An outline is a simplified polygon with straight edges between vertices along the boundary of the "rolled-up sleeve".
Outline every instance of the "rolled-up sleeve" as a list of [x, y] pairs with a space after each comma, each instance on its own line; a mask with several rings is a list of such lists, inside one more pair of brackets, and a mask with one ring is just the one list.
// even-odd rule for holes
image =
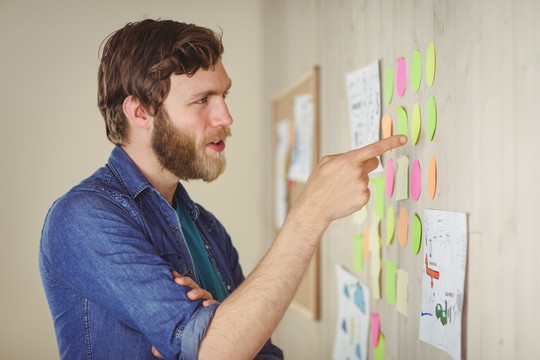
[[182, 339], [181, 347], [182, 359], [189, 360], [196, 360], [198, 356], [199, 345], [203, 338], [216, 310], [219, 305], [217, 304], [213, 304], [206, 307], [200, 306], [198, 307], [189, 321], [179, 335]]

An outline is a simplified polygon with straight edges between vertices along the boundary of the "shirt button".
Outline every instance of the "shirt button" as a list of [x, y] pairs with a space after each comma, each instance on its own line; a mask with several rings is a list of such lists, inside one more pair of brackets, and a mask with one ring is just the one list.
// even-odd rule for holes
[[232, 286], [228, 285], [226, 286], [228, 291], [231, 292], [231, 287]]
[[209, 250], [209, 247], [206, 243], [205, 246], [206, 250]]
[[190, 276], [193, 275], [193, 271], [190, 269], [189, 268], [188, 273]]
[[176, 226], [175, 226], [172, 228], [173, 232], [178, 232], [179, 230], [180, 229]]

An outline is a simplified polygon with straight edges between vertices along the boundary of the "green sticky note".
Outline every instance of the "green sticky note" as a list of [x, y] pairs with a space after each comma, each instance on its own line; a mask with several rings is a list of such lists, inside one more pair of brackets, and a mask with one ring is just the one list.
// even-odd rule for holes
[[396, 109], [398, 120], [398, 125], [397, 134], [402, 135], [408, 135], [408, 119], [406, 110], [402, 107], [397, 107]]
[[414, 254], [418, 254], [419, 250], [420, 250], [422, 233], [422, 225], [420, 219], [417, 214], [415, 214], [413, 219], [412, 236], [412, 249]]
[[394, 80], [392, 68], [389, 65], [386, 70], [385, 87], [385, 100], [386, 104], [390, 104], [392, 100], [393, 96], [393, 88]]
[[370, 180], [375, 186], [374, 203], [374, 216], [380, 219], [384, 218], [385, 200], [385, 177], [377, 177]]
[[433, 85], [434, 81], [436, 66], [436, 59], [435, 48], [433, 42], [431, 42], [428, 48], [426, 59], [426, 78], [428, 86], [430, 87]]
[[420, 87], [422, 75], [422, 62], [420, 53], [417, 49], [413, 52], [412, 63], [411, 78], [413, 90], [417, 93]]
[[386, 279], [385, 283], [386, 291], [386, 301], [391, 304], [396, 304], [396, 263], [392, 261], [386, 261]]
[[380, 333], [379, 335], [379, 339], [377, 347], [375, 348], [374, 355], [374, 359], [377, 360], [384, 360], [385, 356], [385, 339], [383, 333]]
[[433, 96], [428, 99], [427, 110], [427, 114], [428, 118], [427, 123], [427, 127], [428, 137], [430, 141], [434, 141], [433, 140], [437, 125], [437, 111], [435, 99], [434, 100]]
[[416, 103], [413, 108], [411, 123], [411, 135], [414, 146], [415, 145], [417, 144], [421, 131], [421, 114], [419, 105]]
[[363, 247], [363, 236], [358, 234], [357, 235], [353, 235], [354, 243], [354, 267], [355, 271], [363, 271], [364, 262]]
[[386, 244], [391, 244], [393, 241], [394, 236], [395, 232], [395, 215], [393, 207], [390, 206], [387, 211], [386, 228]]

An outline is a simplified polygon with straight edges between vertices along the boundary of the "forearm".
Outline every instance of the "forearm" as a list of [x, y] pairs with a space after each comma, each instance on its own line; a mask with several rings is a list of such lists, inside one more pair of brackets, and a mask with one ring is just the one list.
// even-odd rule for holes
[[279, 234], [264, 258], [252, 273], [238, 289], [229, 296], [217, 310], [199, 347], [199, 359], [252, 359], [276, 327], [290, 303], [325, 230], [331, 221], [350, 215], [366, 204], [369, 199], [369, 172], [375, 169], [379, 162], [376, 157], [393, 148], [404, 144], [407, 139], [403, 136], [393, 136], [360, 149], [356, 149], [340, 155], [327, 156], [321, 160], [309, 178], [298, 200], [289, 213]]
[[269, 250], [263, 259], [242, 285], [223, 302], [216, 312], [199, 349], [199, 359], [214, 359], [218, 353], [220, 358], [227, 359], [252, 359], [268, 339], [287, 309], [327, 226], [329, 222], [310, 223], [307, 219], [314, 219], [299, 206], [291, 211], [280, 232]]

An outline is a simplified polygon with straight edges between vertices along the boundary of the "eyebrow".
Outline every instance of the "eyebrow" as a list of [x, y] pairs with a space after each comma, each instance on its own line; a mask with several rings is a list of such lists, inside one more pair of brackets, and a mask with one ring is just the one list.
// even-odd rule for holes
[[[219, 92], [214, 89], [209, 89], [211, 90], [204, 90], [189, 96], [189, 101], [195, 101], [206, 97], [212, 95], [218, 95], [222, 94]], [[222, 93], [227, 94], [232, 86], [232, 81], [229, 77], [229, 84], [225, 91]]]

